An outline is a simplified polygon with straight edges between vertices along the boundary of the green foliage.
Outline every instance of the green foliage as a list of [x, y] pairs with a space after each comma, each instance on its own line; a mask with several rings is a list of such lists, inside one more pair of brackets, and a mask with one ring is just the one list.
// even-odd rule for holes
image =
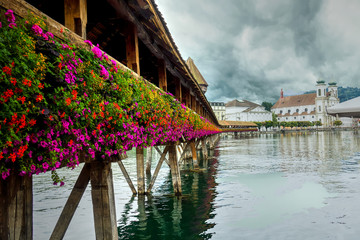
[[275, 104], [268, 102], [262, 102], [261, 106], [262, 105], [264, 108], [265, 106], [265, 110], [270, 111], [271, 111], [271, 107]]
[[342, 121], [338, 120], [335, 120], [333, 123], [334, 126], [341, 126], [342, 125]]

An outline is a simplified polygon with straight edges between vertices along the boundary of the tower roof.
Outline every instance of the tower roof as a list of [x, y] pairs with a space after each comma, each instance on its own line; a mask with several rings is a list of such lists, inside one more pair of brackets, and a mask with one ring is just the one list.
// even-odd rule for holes
[[195, 79], [198, 83], [200, 85], [204, 85], [208, 86], [208, 83], [207, 83], [202, 75], [196, 66], [193, 60], [189, 57], [186, 62], [187, 65]]

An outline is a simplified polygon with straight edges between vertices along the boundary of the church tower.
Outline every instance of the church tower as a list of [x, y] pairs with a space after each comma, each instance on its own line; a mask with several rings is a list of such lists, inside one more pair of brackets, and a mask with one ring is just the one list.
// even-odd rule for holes
[[328, 107], [334, 106], [335, 105], [339, 103], [338, 92], [338, 87], [336, 86], [336, 82], [330, 82], [328, 87], [328, 91], [330, 95], [329, 96]]
[[317, 121], [321, 121], [322, 125], [328, 125], [326, 115], [326, 104], [327, 100], [326, 87], [325, 81], [320, 79], [315, 83], [317, 83], [316, 88], [316, 92], [315, 105], [316, 105], [315, 109], [316, 113]]

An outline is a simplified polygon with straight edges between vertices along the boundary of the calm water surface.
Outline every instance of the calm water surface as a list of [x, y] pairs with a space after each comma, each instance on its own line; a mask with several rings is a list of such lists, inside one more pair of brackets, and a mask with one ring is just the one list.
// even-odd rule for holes
[[[184, 196], [178, 199], [171, 196], [172, 191], [171, 180], [168, 168], [165, 163], [159, 175], [151, 198], [131, 197], [131, 192], [117, 165], [113, 165], [115, 196], [117, 212], [119, 239], [277, 239], [360, 239], [360, 171], [359, 167], [360, 157], [360, 133], [350, 132], [295, 133], [287, 134], [271, 134], [239, 139], [222, 139], [215, 150], [214, 155], [205, 165], [204, 171], [197, 173], [184, 169], [182, 175]], [[61, 188], [49, 185], [49, 175], [43, 174], [34, 178], [34, 239], [48, 239], [81, 168], [71, 170], [62, 169], [59, 173], [67, 176], [67, 184]], [[95, 239], [90, 190], [89, 186], [67, 232], [65, 239]], [[136, 180], [135, 157], [131, 155], [123, 162], [130, 173], [132, 179]], [[156, 163], [160, 156], [156, 156], [153, 163], [153, 169]]]

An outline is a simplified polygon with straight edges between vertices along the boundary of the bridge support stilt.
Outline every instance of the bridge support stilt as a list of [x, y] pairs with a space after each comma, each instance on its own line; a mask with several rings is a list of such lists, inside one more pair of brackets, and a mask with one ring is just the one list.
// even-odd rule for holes
[[24, 177], [16, 175], [11, 175], [5, 180], [0, 182], [0, 239], [9, 240], [20, 240], [27, 239], [31, 240], [33, 233], [32, 229], [33, 215], [32, 209], [33, 209], [32, 202], [33, 204], [32, 191], [32, 178], [27, 176]]
[[174, 144], [170, 145], [168, 145], [169, 149], [169, 160], [172, 178], [172, 182], [174, 191], [174, 193], [176, 196], [180, 196], [182, 193], [181, 179], [180, 175], [180, 171], [178, 163], [176, 156], [176, 145]]
[[110, 162], [96, 161], [89, 163], [91, 164], [90, 175], [91, 185], [92, 189], [91, 189], [93, 208], [94, 219], [96, 239], [98, 240], [103, 239], [118, 239], [117, 225], [116, 218], [115, 202], [113, 184], [112, 171]]
[[192, 152], [193, 167], [196, 171], [197, 170], [199, 169], [199, 165], [197, 157], [196, 147], [195, 142], [193, 139], [190, 143], [191, 150]]
[[148, 194], [150, 193], [153, 186], [157, 177], [161, 167], [165, 159], [167, 153], [169, 149], [169, 147], [165, 147], [164, 151], [165, 152], [161, 153], [161, 156], [155, 170], [150, 183], [146, 192]]
[[147, 149], [146, 160], [146, 173], [147, 175], [151, 175], [151, 171], [152, 157], [152, 147], [148, 147]]
[[136, 150], [136, 157], [137, 175], [137, 180], [138, 194], [140, 195], [144, 195], [145, 193], [145, 186], [144, 167], [144, 151], [142, 147], [137, 147]]

